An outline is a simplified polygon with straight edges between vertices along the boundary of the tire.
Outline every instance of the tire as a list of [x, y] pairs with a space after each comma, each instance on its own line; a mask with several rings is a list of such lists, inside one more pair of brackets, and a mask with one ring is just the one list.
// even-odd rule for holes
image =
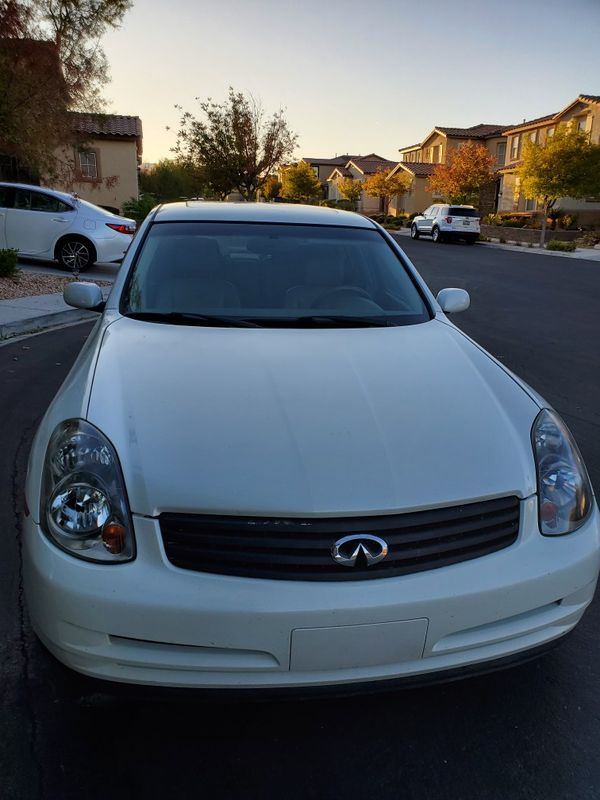
[[476, 242], [478, 237], [474, 236], [470, 236], [465, 239], [466, 244], [469, 245], [474, 245]]
[[71, 272], [75, 272], [76, 268], [81, 273], [87, 271], [96, 261], [96, 252], [94, 246], [86, 239], [82, 237], [72, 236], [67, 236], [59, 241], [56, 247], [55, 256], [58, 261], [60, 269]]
[[419, 239], [420, 234], [416, 225], [417, 224], [412, 224], [410, 234], [412, 239], [415, 240]]
[[432, 239], [434, 243], [439, 243], [443, 242], [443, 236], [439, 228], [440, 227], [434, 226], [432, 230]]

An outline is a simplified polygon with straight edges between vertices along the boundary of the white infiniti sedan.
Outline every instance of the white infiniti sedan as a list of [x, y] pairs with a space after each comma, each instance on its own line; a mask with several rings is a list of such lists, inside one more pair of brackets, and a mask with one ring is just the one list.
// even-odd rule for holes
[[199, 688], [267, 688], [387, 685], [391, 679], [441, 678], [499, 667], [535, 654], [574, 628], [592, 599], [599, 571], [600, 521], [589, 479], [573, 438], [558, 415], [540, 397], [455, 327], [446, 315], [469, 307], [467, 292], [445, 288], [435, 299], [395, 241], [377, 224], [356, 214], [315, 207], [187, 202], [160, 207], [147, 218], [126, 257], [106, 306], [94, 284], [71, 283], [64, 294], [69, 303], [103, 313], [38, 429], [30, 455], [23, 537], [26, 594], [32, 623], [43, 644], [64, 664], [89, 676], [117, 682]]
[[15, 248], [20, 254], [43, 260], [57, 260], [61, 269], [83, 272], [90, 268], [96, 261], [107, 262], [118, 261], [123, 258], [136, 230], [136, 222], [109, 212], [100, 207], [69, 194], [26, 184], [0, 183], [0, 248]]

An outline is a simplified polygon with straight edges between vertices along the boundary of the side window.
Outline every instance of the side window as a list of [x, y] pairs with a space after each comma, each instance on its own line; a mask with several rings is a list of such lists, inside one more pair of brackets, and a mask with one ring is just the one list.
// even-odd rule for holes
[[14, 208], [24, 210], [30, 210], [31, 200], [31, 192], [27, 190], [17, 189], [15, 192], [14, 204]]
[[12, 207], [11, 196], [11, 189], [8, 187], [0, 186], [0, 208], [8, 208]]
[[424, 218], [425, 217], [429, 217], [431, 215], [432, 207], [428, 207], [423, 213]]
[[31, 210], [55, 213], [62, 213], [71, 209], [67, 204], [50, 195], [38, 192], [31, 192]]

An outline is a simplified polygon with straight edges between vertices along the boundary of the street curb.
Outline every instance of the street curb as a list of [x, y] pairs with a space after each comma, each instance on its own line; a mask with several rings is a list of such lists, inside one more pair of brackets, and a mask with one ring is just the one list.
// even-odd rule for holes
[[98, 315], [93, 312], [73, 309], [39, 316], [8, 323], [0, 324], [0, 342], [13, 337], [36, 333], [71, 323], [97, 319]]

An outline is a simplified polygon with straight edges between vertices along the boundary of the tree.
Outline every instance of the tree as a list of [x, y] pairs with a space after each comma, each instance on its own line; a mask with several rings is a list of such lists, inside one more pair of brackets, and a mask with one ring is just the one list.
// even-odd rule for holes
[[411, 182], [411, 178], [406, 172], [399, 172], [390, 176], [387, 170], [380, 170], [366, 178], [363, 184], [363, 188], [367, 195], [381, 199], [383, 203], [385, 215], [387, 215], [391, 199], [397, 195], [403, 194], [410, 188]]
[[352, 203], [354, 209], [362, 194], [363, 188], [363, 183], [350, 177], [344, 178], [338, 181], [336, 185], [338, 191], [342, 197]]
[[194, 169], [193, 165], [178, 160], [162, 159], [149, 170], [141, 172], [139, 182], [141, 192], [151, 194], [156, 198], [156, 202], [167, 202], [199, 196], [205, 194], [204, 190], [205, 182], [203, 174]]
[[271, 201], [280, 196], [282, 188], [282, 184], [275, 175], [270, 175], [266, 180], [261, 189], [261, 196], [267, 201]]
[[201, 119], [178, 107], [182, 114], [174, 152], [204, 171], [208, 183], [219, 196], [224, 197], [233, 189], [237, 189], [245, 199], [253, 199], [272, 171], [294, 151], [297, 138], [291, 131], [281, 109], [267, 118], [260, 102], [230, 88], [227, 100], [221, 104], [215, 103], [210, 99], [200, 103]]
[[437, 165], [428, 181], [427, 190], [440, 195], [448, 202], [462, 204], [477, 202], [482, 188], [493, 180], [493, 167], [495, 160], [483, 144], [472, 142], [466, 142], [450, 153], [447, 163]]
[[33, 175], [42, 173], [53, 178], [62, 165], [56, 151], [57, 145], [74, 145], [78, 141], [68, 112], [74, 110], [98, 112], [104, 107], [99, 93], [108, 79], [107, 63], [99, 41], [107, 29], [117, 27], [131, 4], [130, 0], [0, 0], [0, 153]]
[[281, 193], [282, 197], [300, 202], [308, 202], [322, 196], [322, 189], [320, 181], [310, 165], [306, 161], [301, 161], [296, 164], [288, 167], [283, 170], [282, 179], [282, 188]]
[[586, 133], [568, 125], [562, 124], [557, 126], [553, 135], [546, 138], [544, 144], [539, 144], [526, 140], [523, 148], [522, 162], [516, 171], [522, 193], [528, 198], [536, 199], [542, 206], [542, 227], [539, 245], [544, 246], [548, 214], [560, 197], [580, 198], [600, 196], [600, 145], [591, 143]]

